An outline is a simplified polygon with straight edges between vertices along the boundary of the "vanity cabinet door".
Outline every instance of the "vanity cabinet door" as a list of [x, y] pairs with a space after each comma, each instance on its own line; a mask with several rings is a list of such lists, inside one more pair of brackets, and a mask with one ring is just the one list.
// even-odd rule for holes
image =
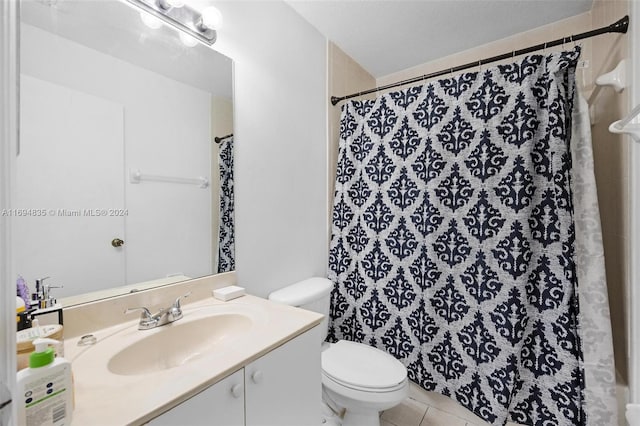
[[244, 369], [242, 369], [213, 385], [184, 402], [149, 422], [148, 425], [159, 426], [244, 426]]
[[318, 426], [321, 421], [321, 392], [320, 327], [317, 326], [277, 348], [245, 367], [246, 426]]

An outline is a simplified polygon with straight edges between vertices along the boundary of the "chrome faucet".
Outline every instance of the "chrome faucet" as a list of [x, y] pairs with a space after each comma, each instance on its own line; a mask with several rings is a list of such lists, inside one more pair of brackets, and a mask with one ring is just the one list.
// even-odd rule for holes
[[189, 292], [182, 296], [178, 296], [170, 308], [162, 308], [154, 315], [145, 307], [130, 308], [126, 309], [124, 313], [127, 314], [138, 310], [142, 310], [138, 327], [139, 330], [146, 330], [158, 327], [181, 319], [183, 315], [180, 303], [180, 300], [189, 296], [192, 292]]

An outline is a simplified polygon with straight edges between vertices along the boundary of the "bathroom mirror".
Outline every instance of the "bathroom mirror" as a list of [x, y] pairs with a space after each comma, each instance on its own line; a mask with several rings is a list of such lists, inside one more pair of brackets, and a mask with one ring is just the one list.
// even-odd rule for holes
[[[33, 292], [36, 279], [44, 277], [54, 289], [51, 294], [68, 305], [231, 270], [232, 262], [219, 260], [220, 234], [233, 235], [232, 136], [217, 144], [214, 139], [232, 134], [232, 60], [150, 17], [124, 2], [113, 0], [21, 0], [20, 144], [17, 156], [12, 235], [15, 275], [24, 277]], [[221, 215], [220, 196], [228, 198]], [[220, 160], [227, 170], [220, 181]], [[225, 248], [233, 250], [233, 241], [227, 239]], [[220, 216], [227, 220], [221, 228]]]

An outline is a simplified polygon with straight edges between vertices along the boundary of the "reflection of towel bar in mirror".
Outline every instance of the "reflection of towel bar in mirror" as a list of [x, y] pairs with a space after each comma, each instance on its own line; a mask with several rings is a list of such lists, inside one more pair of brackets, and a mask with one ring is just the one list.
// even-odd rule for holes
[[616, 121], [609, 126], [609, 131], [613, 133], [622, 134], [629, 134], [636, 142], [640, 142], [640, 123], [632, 123], [632, 120], [640, 114], [640, 103], [624, 118], [620, 120]]
[[142, 174], [139, 169], [130, 169], [129, 174], [129, 179], [131, 183], [137, 184], [143, 181], [148, 181], [172, 183], [184, 184], [197, 185], [201, 188], [206, 189], [209, 185], [209, 181], [206, 177], [191, 178], [187, 178], [166, 176], [146, 174]]

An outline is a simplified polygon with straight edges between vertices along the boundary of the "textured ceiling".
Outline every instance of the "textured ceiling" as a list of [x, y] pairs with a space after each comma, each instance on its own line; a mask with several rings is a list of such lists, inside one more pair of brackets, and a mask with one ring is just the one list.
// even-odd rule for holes
[[442, 57], [591, 10], [592, 0], [423, 0], [419, 1], [399, 0], [351, 0], [343, 1], [321, 0], [288, 0], [289, 4], [310, 23], [377, 78]]

